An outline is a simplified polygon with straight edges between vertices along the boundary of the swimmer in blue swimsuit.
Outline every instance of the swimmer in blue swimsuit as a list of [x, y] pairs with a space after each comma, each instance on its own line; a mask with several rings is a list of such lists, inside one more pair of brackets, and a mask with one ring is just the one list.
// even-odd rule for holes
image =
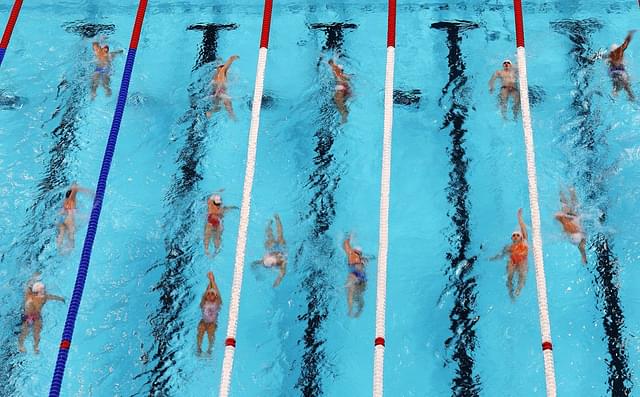
[[273, 221], [270, 219], [265, 232], [265, 253], [262, 259], [251, 262], [254, 267], [261, 265], [267, 268], [279, 268], [279, 274], [273, 284], [274, 289], [280, 284], [286, 272], [287, 259], [286, 246], [286, 242], [283, 235], [283, 227], [279, 215], [275, 213], [274, 217], [276, 225], [276, 233], [277, 237], [274, 237], [272, 225]]
[[113, 59], [115, 56], [124, 52], [123, 50], [112, 52], [109, 51], [109, 45], [101, 46], [97, 42], [93, 42], [93, 49], [96, 60], [96, 66], [92, 77], [91, 92], [91, 98], [95, 100], [97, 89], [101, 82], [107, 96], [111, 96], [112, 91], [110, 87], [111, 64]]
[[[346, 284], [347, 292], [348, 315], [352, 317], [358, 317], [362, 312], [364, 305], [363, 293], [366, 287], [367, 279], [365, 271], [365, 267], [368, 260], [363, 254], [362, 249], [351, 247], [351, 236], [347, 236], [343, 243], [343, 248], [347, 256], [347, 262], [349, 271]], [[356, 308], [355, 312], [353, 311], [354, 301], [356, 304]]]
[[625, 68], [624, 61], [624, 52], [627, 48], [631, 40], [635, 29], [629, 32], [622, 45], [612, 44], [608, 55], [609, 75], [611, 77], [613, 85], [613, 90], [612, 94], [615, 98], [621, 90], [625, 90], [628, 96], [629, 100], [633, 101], [635, 98], [630, 86], [629, 77]]

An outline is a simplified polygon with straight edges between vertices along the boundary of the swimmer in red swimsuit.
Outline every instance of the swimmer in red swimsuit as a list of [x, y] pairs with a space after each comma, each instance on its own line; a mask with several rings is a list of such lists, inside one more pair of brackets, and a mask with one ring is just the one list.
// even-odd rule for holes
[[35, 273], [27, 285], [24, 298], [24, 310], [22, 318], [22, 325], [21, 332], [19, 336], [18, 345], [20, 352], [26, 352], [24, 342], [30, 330], [33, 329], [34, 352], [39, 354], [39, 348], [40, 336], [42, 328], [42, 321], [41, 312], [44, 305], [47, 301], [52, 300], [64, 302], [64, 298], [54, 295], [46, 294], [45, 285], [38, 280], [40, 273]]
[[[93, 194], [91, 190], [81, 187], [74, 182], [66, 192], [62, 208], [59, 213], [57, 222], [58, 224], [58, 233], [56, 241], [56, 244], [59, 251], [64, 254], [68, 253], [75, 247], [75, 231], [76, 227], [75, 222], [75, 214], [77, 205], [76, 200], [76, 196], [78, 192]], [[66, 236], [68, 241], [67, 246], [63, 248], [65, 236]]]
[[331, 68], [336, 80], [334, 99], [334, 101], [338, 110], [341, 115], [341, 122], [342, 124], [346, 123], [349, 111], [346, 106], [346, 100], [352, 96], [352, 93], [349, 79], [349, 75], [345, 74], [342, 66], [337, 64], [332, 60], [327, 61]]
[[[527, 229], [522, 217], [522, 209], [518, 209], [518, 216], [519, 228], [513, 232], [511, 237], [512, 243], [504, 248], [502, 252], [489, 259], [494, 260], [509, 256], [509, 260], [507, 264], [507, 287], [510, 298], [514, 301], [516, 297], [520, 295], [521, 291], [525, 284], [528, 268], [528, 256]], [[516, 272], [518, 275], [518, 283], [514, 292], [513, 283], [513, 277]]]
[[213, 108], [205, 113], [207, 117], [211, 117], [213, 113], [220, 111], [221, 107], [220, 104], [223, 103], [228, 113], [232, 120], [236, 120], [231, 101], [231, 97], [228, 93], [227, 87], [228, 81], [227, 72], [232, 63], [239, 58], [237, 55], [233, 55], [223, 64], [217, 66], [215, 74], [212, 80], [213, 90]]
[[222, 220], [226, 211], [239, 208], [235, 206], [222, 206], [222, 200], [219, 194], [212, 194], [207, 201], [208, 210], [204, 233], [204, 244], [205, 254], [210, 257], [209, 246], [211, 238], [214, 238], [215, 253], [217, 254], [219, 251], [221, 243], [221, 236], [223, 229]]

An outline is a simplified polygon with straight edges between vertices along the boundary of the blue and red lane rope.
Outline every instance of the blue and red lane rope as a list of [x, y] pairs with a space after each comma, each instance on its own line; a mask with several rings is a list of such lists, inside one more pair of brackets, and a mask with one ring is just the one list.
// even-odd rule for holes
[[72, 339], [75, 324], [85, 284], [92, 251], [105, 192], [109, 172], [115, 149], [126, 102], [129, 85], [142, 26], [147, 5], [147, 0], [140, 0], [125, 65], [121, 84], [112, 124], [99, 176], [92, 211], [90, 217], [74, 288], [67, 315], [50, 389], [49, 396], [59, 396], [67, 359]]
[[12, 34], [14, 28], [20, 11], [22, 6], [23, 0], [16, 0], [14, 3], [1, 40], [0, 41], [0, 65], [1, 65]]

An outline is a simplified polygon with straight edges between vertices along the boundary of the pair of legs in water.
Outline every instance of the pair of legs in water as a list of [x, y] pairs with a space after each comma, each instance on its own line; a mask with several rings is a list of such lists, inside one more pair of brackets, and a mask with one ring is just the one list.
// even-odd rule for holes
[[91, 100], [95, 99], [98, 86], [102, 85], [105, 91], [106, 96], [108, 97], [112, 95], [112, 91], [110, 85], [110, 80], [111, 68], [108, 66], [97, 66], [92, 77], [91, 86]]
[[520, 97], [519, 90], [514, 86], [502, 86], [500, 90], [499, 98], [499, 102], [502, 115], [505, 120], [507, 117], [507, 110], [509, 98], [512, 98], [513, 103], [512, 110], [514, 118], [517, 118], [520, 111]]

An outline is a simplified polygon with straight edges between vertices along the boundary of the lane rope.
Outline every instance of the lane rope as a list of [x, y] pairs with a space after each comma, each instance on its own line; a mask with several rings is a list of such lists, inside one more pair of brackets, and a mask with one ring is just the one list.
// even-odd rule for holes
[[76, 280], [65, 323], [59, 350], [50, 388], [49, 397], [55, 397], [59, 396], [76, 320], [82, 297], [90, 262], [91, 255], [103, 202], [109, 172], [116, 146], [120, 126], [126, 103], [128, 90], [141, 30], [147, 5], [147, 0], [140, 0], [128, 52], [113, 120], [105, 151], [99, 176], [94, 200], [77, 274]]
[[0, 41], [0, 66], [1, 66], [11, 37], [19, 14], [24, 0], [16, 0], [11, 10], [10, 15], [8, 20], [1, 40]]
[[516, 33], [516, 39], [521, 107], [526, 155], [529, 196], [532, 224], [532, 240], [535, 266], [535, 270], [541, 334], [547, 396], [556, 397], [556, 385], [550, 323], [548, 308], [546, 281], [544, 269], [543, 248], [537, 182], [533, 133], [530, 110], [527, 71], [525, 48], [523, 16], [521, 0], [514, 0], [514, 10]]
[[245, 256], [247, 234], [250, 211], [251, 197], [255, 168], [257, 145], [264, 80], [272, 11], [273, 0], [265, 0], [261, 35], [257, 66], [256, 79], [252, 104], [250, 128], [249, 132], [245, 175], [241, 208], [233, 278], [231, 292], [228, 324], [219, 390], [219, 397], [225, 397], [229, 395], [236, 343], [237, 326]]
[[396, 0], [389, 0], [388, 7], [387, 57], [386, 64], [384, 102], [383, 137], [381, 173], [380, 202], [379, 241], [376, 301], [376, 311], [374, 349], [373, 392], [374, 397], [383, 397], [384, 375], [385, 329], [386, 303], [386, 287], [388, 252], [388, 226], [390, 191], [393, 112], [393, 96], [396, 22]]

